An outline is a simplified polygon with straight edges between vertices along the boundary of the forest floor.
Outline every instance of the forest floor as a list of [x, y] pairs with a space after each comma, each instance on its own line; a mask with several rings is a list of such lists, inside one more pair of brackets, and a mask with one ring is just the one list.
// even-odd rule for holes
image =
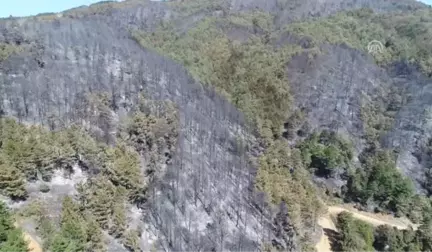
[[414, 230], [418, 228], [418, 225], [414, 224], [405, 218], [397, 218], [392, 216], [379, 213], [374, 213], [364, 212], [360, 211], [349, 205], [342, 205], [338, 206], [329, 206], [327, 213], [318, 220], [318, 224], [323, 228], [323, 232], [321, 236], [320, 241], [316, 244], [316, 248], [318, 252], [332, 252], [332, 245], [335, 241], [335, 235], [338, 232], [334, 221], [335, 217], [341, 212], [346, 211], [352, 213], [354, 217], [358, 219], [369, 223], [373, 225], [373, 226], [388, 225], [395, 227], [399, 229], [407, 229], [411, 226]]

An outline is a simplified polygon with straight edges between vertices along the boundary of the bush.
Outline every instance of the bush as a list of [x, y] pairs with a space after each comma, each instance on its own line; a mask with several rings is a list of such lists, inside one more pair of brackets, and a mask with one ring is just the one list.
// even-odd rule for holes
[[356, 172], [349, 178], [347, 186], [348, 190], [347, 197], [355, 201], [359, 201], [365, 205], [370, 200], [378, 203], [380, 207], [400, 214], [403, 213], [407, 213], [408, 209], [409, 203], [414, 195], [414, 188], [412, 183], [409, 178], [405, 178], [396, 168], [394, 159], [389, 151], [379, 151], [373, 156], [368, 159], [361, 169], [357, 169]]
[[277, 204], [284, 202], [287, 204], [289, 216], [293, 224], [295, 229], [303, 240], [309, 239], [310, 231], [316, 224], [319, 216], [323, 213], [324, 209], [322, 203], [316, 194], [316, 189], [310, 181], [310, 176], [303, 166], [300, 153], [297, 149], [290, 149], [285, 140], [278, 140], [273, 143], [259, 159], [259, 168], [256, 180], [256, 184], [257, 189], [267, 193], [272, 203]]
[[304, 163], [310, 169], [314, 170], [317, 176], [331, 177], [334, 173], [335, 169], [340, 168], [345, 171], [352, 166], [351, 162], [353, 155], [353, 149], [351, 144], [333, 132], [324, 130], [320, 134], [314, 133], [306, 140], [299, 144], [298, 148], [301, 150]]
[[374, 231], [373, 226], [367, 223], [360, 220], [355, 219], [351, 213], [345, 212], [341, 212], [337, 217], [337, 227], [339, 231], [340, 235], [340, 239], [338, 244], [340, 251], [353, 251], [351, 252], [360, 251], [374, 251], [373, 245], [374, 241]]
[[39, 187], [39, 191], [43, 193], [46, 193], [50, 191], [50, 188], [47, 184], [43, 183], [45, 184], [41, 184]]
[[0, 63], [8, 58], [13, 54], [18, 53], [23, 50], [22, 49], [20, 46], [19, 46], [11, 44], [1, 43], [0, 41]]

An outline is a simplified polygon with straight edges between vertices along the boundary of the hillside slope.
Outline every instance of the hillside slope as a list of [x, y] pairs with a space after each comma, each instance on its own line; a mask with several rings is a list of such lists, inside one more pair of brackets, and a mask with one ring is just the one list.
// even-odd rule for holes
[[[154, 183], [142, 217], [142, 249], [147, 250], [153, 247], [175, 250], [257, 250], [263, 242], [273, 241], [288, 249], [296, 249], [289, 227], [281, 233], [273, 231], [278, 222], [264, 209], [259, 208], [260, 204], [255, 204], [254, 194], [249, 189], [253, 181], [254, 167], [248, 164], [244, 148], [239, 150], [237, 146], [238, 136], [246, 142], [254, 142], [254, 138], [244, 124], [243, 116], [230, 104], [210, 89], [205, 89], [192, 79], [181, 66], [150, 51], [140, 48], [123, 27], [122, 23], [127, 22], [122, 15], [134, 12], [122, 12], [108, 16], [99, 15], [70, 19], [60, 19], [52, 22], [28, 20], [2, 20], [3, 38], [18, 45], [28, 43], [30, 49], [19, 55], [12, 55], [1, 64], [1, 110], [3, 115], [12, 116], [25, 123], [51, 125], [61, 127], [73, 123], [84, 125], [95, 122], [90, 115], [90, 122], [81, 116], [85, 109], [82, 98], [86, 94], [96, 94], [103, 92], [110, 94], [117, 108], [114, 112], [120, 117], [130, 110], [132, 104], [137, 104], [140, 92], [157, 100], [171, 100], [179, 107], [181, 128], [176, 155], [161, 181]], [[99, 123], [90, 125], [110, 134], [115, 134], [116, 129]], [[141, 15], [152, 12], [153, 8], [159, 8], [157, 4], [139, 9]], [[51, 206], [58, 209], [60, 202]], [[60, 191], [50, 191], [53, 196]]]
[[[142, 168], [139, 174], [146, 178], [143, 197], [127, 203], [123, 230], [137, 232], [139, 240], [111, 232], [100, 219], [100, 228], [108, 242], [108, 249], [137, 251], [154, 249], [170, 251], [256, 251], [273, 248], [289, 251], [308, 250], [319, 230], [314, 228], [323, 210], [317, 199], [322, 193], [311, 181], [319, 176], [320, 167], [328, 173], [320, 179], [330, 183], [346, 200], [359, 202], [368, 208], [410, 215], [408, 208], [416, 207], [415, 213], [422, 220], [423, 205], [415, 205], [409, 179], [413, 179], [418, 193], [432, 191], [427, 173], [432, 155], [431, 117], [427, 117], [432, 105], [431, 52], [426, 42], [432, 22], [430, 9], [416, 1], [365, 0], [351, 1], [332, 0], [282, 1], [237, 0], [168, 2], [131, 0], [122, 2], [104, 2], [55, 14], [0, 20], [0, 117], [13, 118], [33, 132], [31, 125], [40, 125], [60, 135], [72, 125], [80, 128], [101, 144], [108, 154], [95, 154], [97, 160], [109, 160], [89, 164], [80, 152], [61, 149], [63, 138], [53, 144], [59, 155], [73, 153], [66, 168], [61, 161], [51, 164], [56, 171], [51, 179], [39, 174], [45, 164], [38, 159], [29, 166], [19, 161], [27, 158], [26, 151], [6, 160], [15, 150], [13, 145], [0, 143], [0, 165], [38, 170], [26, 181], [11, 171], [2, 177], [13, 178], [28, 186], [25, 204], [15, 198], [9, 204], [19, 209], [36, 199], [49, 199], [48, 216], [59, 217], [65, 195], [73, 195], [76, 202], [83, 201], [83, 182], [110, 175], [116, 166], [129, 165], [126, 161], [110, 164], [110, 150], [122, 147], [125, 131], [135, 141], [132, 145], [139, 156], [134, 164]], [[167, 133], [167, 125], [158, 124], [162, 105], [143, 106], [143, 98], [157, 101], [166, 100], [178, 111], [179, 126], [175, 130], [175, 146], [165, 146], [172, 136]], [[387, 50], [382, 56], [366, 53], [367, 44], [374, 36], [383, 41]], [[146, 117], [131, 119], [138, 130], [130, 126], [131, 114], [136, 115], [137, 110]], [[419, 41], [411, 50], [402, 48], [404, 43]], [[365, 28], [370, 20], [377, 21], [370, 31]], [[153, 151], [163, 156], [156, 161], [150, 155]], [[398, 173], [392, 157], [408, 180]], [[44, 192], [45, 183], [53, 190]], [[111, 179], [114, 187], [122, 183]], [[95, 106], [88, 97], [96, 99]], [[63, 170], [72, 173], [65, 177]]]

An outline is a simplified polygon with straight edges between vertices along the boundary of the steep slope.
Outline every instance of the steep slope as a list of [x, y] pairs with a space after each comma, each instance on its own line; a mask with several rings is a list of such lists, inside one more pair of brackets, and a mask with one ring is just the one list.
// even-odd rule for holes
[[418, 72], [417, 68], [403, 63], [395, 64], [390, 73], [392, 80], [392, 85], [399, 87], [406, 98], [406, 102], [396, 115], [394, 125], [387, 135], [383, 136], [383, 142], [386, 146], [400, 150], [397, 159], [397, 164], [405, 174], [417, 182], [419, 190], [430, 194], [430, 179], [427, 175], [430, 168], [430, 152], [426, 149], [430, 144], [432, 124], [431, 112], [432, 100], [432, 79], [425, 76]]
[[[406, 12], [425, 6], [413, 1], [281, 1], [234, 0], [230, 1], [198, 1], [166, 3], [133, 0], [120, 3], [108, 2], [67, 11], [58, 15], [49, 14], [30, 18], [1, 20], [0, 57], [0, 69], [0, 115], [13, 117], [26, 124], [40, 124], [56, 130], [77, 122], [90, 131], [102, 133], [112, 140], [120, 130], [119, 124], [139, 101], [142, 93], [156, 100], [169, 100], [178, 106], [180, 127], [175, 156], [163, 168], [163, 177], [149, 186], [145, 203], [134, 209], [129, 225], [140, 229], [142, 250], [161, 249], [177, 251], [196, 250], [258, 250], [268, 246], [290, 251], [299, 250], [297, 235], [307, 239], [310, 233], [293, 229], [305, 222], [312, 228], [320, 214], [319, 207], [314, 204], [314, 187], [307, 180], [311, 174], [303, 167], [306, 162], [295, 144], [301, 141], [313, 131], [330, 130], [351, 139], [355, 147], [354, 164], [359, 164], [363, 152], [372, 144], [399, 149], [398, 164], [408, 176], [417, 179], [419, 191], [425, 182], [422, 178], [426, 164], [430, 122], [423, 117], [430, 106], [430, 78], [426, 77], [429, 65], [426, 45], [415, 51], [422, 68], [417, 69], [408, 64], [384, 65], [399, 59], [396, 54], [382, 62], [362, 51], [365, 38], [349, 37], [351, 41], [327, 40], [324, 34], [293, 25], [299, 29], [287, 29], [286, 25], [311, 17], [327, 16], [342, 10], [369, 7], [378, 12]], [[97, 121], [85, 102], [86, 94], [109, 94], [111, 122]], [[287, 131], [294, 124], [296, 112], [304, 116], [294, 128], [298, 134], [289, 139], [293, 150], [281, 137], [280, 130], [285, 119]], [[72, 179], [69, 184], [60, 186], [48, 194], [51, 199], [60, 198], [72, 191], [77, 181]], [[160, 34], [162, 39], [139, 45], [131, 37], [131, 31], [139, 31], [141, 38]], [[202, 37], [213, 46], [210, 59], [199, 55], [208, 49], [197, 44]], [[204, 28], [217, 28], [216, 33], [193, 30], [204, 22]], [[185, 67], [152, 51], [150, 47], [183, 63]], [[113, 237], [109, 249], [123, 249]], [[205, 82], [204, 87], [190, 76], [186, 69]], [[275, 209], [266, 202], [286, 204], [294, 207], [288, 209], [282, 204]], [[283, 69], [285, 62], [289, 85], [286, 81]], [[288, 90], [293, 94], [295, 107], [291, 108], [291, 96]], [[191, 30], [201, 36], [189, 38]], [[226, 65], [214, 65], [221, 58]], [[256, 186], [268, 194], [256, 193]], [[61, 204], [52, 204], [52, 210], [59, 208]], [[219, 78], [220, 73], [227, 74], [228, 78]], [[392, 40], [385, 40], [393, 50]], [[349, 35], [351, 27], [343, 27]], [[141, 162], [149, 162], [143, 156]]]
[[[428, 146], [430, 121], [429, 116], [431, 79], [430, 78], [430, 47], [424, 42], [430, 34], [430, 10], [424, 9], [420, 11], [406, 14], [372, 15], [366, 11], [348, 15], [341, 13], [332, 17], [287, 26], [287, 31], [278, 38], [277, 43], [297, 43], [306, 48], [319, 47], [317, 56], [306, 54], [298, 56], [288, 66], [289, 79], [296, 84], [292, 86], [297, 105], [310, 115], [309, 120], [314, 128], [327, 127], [350, 136], [355, 143], [358, 152], [362, 151], [361, 143], [372, 142], [388, 148], [397, 150], [397, 165], [406, 175], [414, 180], [419, 191], [427, 189], [428, 179], [425, 175], [430, 161], [427, 151]], [[385, 42], [383, 52], [378, 54], [366, 54], [367, 43], [375, 38]], [[364, 30], [365, 20], [368, 20], [374, 24]]]
[[303, 110], [307, 115], [307, 120], [310, 124], [312, 129], [328, 128], [351, 137], [355, 142], [357, 150], [361, 152], [364, 142], [363, 137], [365, 133], [364, 125], [361, 116], [361, 108], [387, 96], [390, 90], [389, 78], [385, 71], [377, 66], [374, 62], [372, 58], [365, 53], [345, 46], [334, 46], [324, 45], [322, 48], [322, 53], [311, 59], [308, 53], [301, 54], [293, 58], [287, 68], [288, 73], [295, 99], [298, 108]]
[[[2, 20], [3, 34], [12, 32], [18, 36], [16, 44], [22, 44], [21, 35], [39, 50], [30, 49], [21, 54], [12, 56], [2, 63], [1, 80], [1, 110], [4, 115], [14, 117], [23, 122], [50, 125], [49, 120], [53, 118], [56, 126], [66, 125], [72, 122], [88, 123], [78, 113], [84, 109], [80, 97], [87, 93], [109, 92], [118, 108], [117, 113], [120, 117], [130, 108], [130, 104], [137, 103], [139, 93], [143, 91], [154, 99], [168, 99], [179, 105], [181, 126], [177, 154], [161, 182], [154, 185], [143, 216], [145, 226], [141, 238], [144, 251], [153, 247], [180, 251], [191, 250], [256, 250], [264, 243], [276, 243], [288, 250], [296, 249], [292, 234], [288, 226], [282, 233], [278, 233], [271, 213], [255, 204], [254, 194], [249, 187], [253, 181], [254, 167], [249, 165], [244, 150], [237, 149], [237, 137], [253, 142], [253, 137], [245, 126], [241, 114], [225, 100], [219, 97], [213, 90], [205, 89], [189, 77], [184, 69], [171, 61], [141, 48], [129, 38], [127, 31], [120, 25], [128, 19], [122, 16], [126, 12], [122, 12], [117, 16], [92, 16], [75, 19], [59, 19], [52, 22], [28, 20]], [[141, 17], [158, 7], [151, 6], [139, 9]], [[101, 129], [112, 133], [113, 128]]]
[[385, 0], [383, 1], [359, 0], [351, 0], [347, 1], [341, 0], [323, 0], [291, 1], [281, 1], [273, 0], [269, 1], [249, 0], [231, 0], [231, 9], [235, 11], [244, 11], [258, 9], [275, 14], [275, 24], [280, 27], [288, 23], [296, 21], [303, 20], [314, 17], [322, 17], [334, 14], [340, 11], [353, 10], [363, 8], [369, 8], [377, 12], [410, 11], [426, 7], [426, 5], [417, 1], [410, 0], [398, 1]]

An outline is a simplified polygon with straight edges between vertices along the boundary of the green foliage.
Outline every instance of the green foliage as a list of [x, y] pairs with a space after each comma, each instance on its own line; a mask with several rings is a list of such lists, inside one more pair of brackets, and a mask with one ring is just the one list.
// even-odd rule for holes
[[[424, 153], [426, 157], [424, 162], [426, 163], [426, 169], [424, 173], [425, 177], [425, 181], [423, 185], [423, 186], [428, 192], [430, 196], [432, 193], [432, 138], [429, 138], [421, 149], [421, 153], [423, 154]], [[431, 119], [432, 117], [432, 111], [430, 110], [428, 111], [427, 111], [425, 116], [425, 120]]]
[[73, 247], [79, 246], [76, 251], [82, 250], [86, 239], [86, 233], [85, 220], [81, 214], [79, 210], [79, 206], [72, 200], [72, 198], [67, 196], [63, 201], [62, 208], [62, 213], [60, 221], [61, 233], [62, 238], [65, 238], [75, 245]]
[[[285, 74], [285, 64], [290, 55], [296, 52], [297, 48], [285, 48], [276, 50], [270, 46], [263, 43], [259, 37], [253, 36], [248, 42], [241, 44], [230, 40], [217, 25], [218, 21], [216, 18], [206, 18], [195, 27], [182, 36], [178, 36], [172, 26], [167, 25], [150, 34], [134, 31], [133, 36], [142, 46], [152, 48], [171, 57], [185, 65], [193, 76], [198, 79], [204, 84], [214, 86], [219, 93], [225, 96], [244, 113], [248, 119], [256, 125], [267, 142], [271, 141], [275, 135], [279, 136], [281, 126], [285, 121], [290, 108], [291, 98]], [[249, 24], [253, 26], [263, 26], [263, 29], [268, 29], [267, 25], [268, 17], [264, 14], [256, 14], [252, 16], [248, 15], [231, 16], [229, 20], [237, 24]]]
[[353, 217], [351, 213], [345, 212], [341, 212], [337, 217], [337, 227], [339, 231], [340, 235], [339, 245], [340, 251], [353, 251], [351, 252], [360, 251], [374, 251], [373, 245], [374, 241], [374, 231], [373, 226], [365, 222], [358, 220]]
[[320, 18], [311, 21], [298, 23], [290, 24], [284, 30], [302, 36], [308, 36], [317, 44], [324, 42], [335, 44], [346, 44], [354, 48], [362, 50], [367, 50], [368, 43], [374, 40], [380, 41], [385, 47], [383, 52], [374, 54], [376, 60], [380, 63], [387, 64], [399, 60], [406, 60], [410, 62], [418, 64], [426, 74], [432, 75], [432, 50], [428, 43], [432, 38], [432, 11], [429, 9], [423, 9], [412, 12], [384, 14], [376, 14], [368, 9], [361, 9], [361, 10], [342, 12], [330, 17]]
[[139, 233], [135, 230], [128, 230], [125, 235], [123, 243], [124, 245], [129, 251], [134, 252], [140, 252], [141, 250], [139, 244]]
[[407, 252], [416, 251], [421, 251], [421, 245], [419, 241], [419, 236], [417, 236], [416, 232], [412, 230], [399, 230], [395, 228], [388, 226], [380, 226], [376, 228], [374, 238], [375, 239], [374, 246], [378, 251], [403, 251]]
[[[271, 16], [267, 13], [256, 11], [251, 13], [244, 13], [229, 16], [225, 19], [207, 18], [198, 23], [195, 27], [180, 36], [172, 24], [164, 24], [157, 30], [150, 34], [137, 31], [133, 31], [133, 36], [142, 46], [154, 49], [183, 64], [193, 76], [204, 84], [214, 87], [216, 91], [226, 97], [245, 114], [247, 119], [258, 128], [261, 137], [268, 146], [266, 153], [259, 158], [259, 168], [255, 183], [258, 189], [267, 193], [271, 202], [276, 203], [283, 201], [287, 204], [290, 217], [303, 241], [308, 241], [310, 233], [322, 211], [322, 206], [310, 181], [309, 173], [303, 167], [300, 151], [291, 149], [283, 140], [276, 140], [281, 134], [281, 127], [285, 122], [289, 113], [291, 102], [288, 83], [285, 74], [285, 65], [290, 57], [300, 50], [296, 47], [288, 47], [276, 49], [267, 44], [271, 36], [272, 24]], [[141, 144], [148, 142], [148, 135], [145, 129], [150, 128], [146, 124], [150, 118], [138, 113], [128, 130], [130, 139]], [[252, 33], [249, 41], [242, 43], [231, 41], [224, 32], [227, 28], [245, 28]], [[197, 6], [188, 9], [192, 12], [200, 11], [204, 2], [192, 1], [188, 3], [172, 3], [183, 7], [189, 4]]]
[[407, 214], [406, 212], [407, 217], [415, 223], [426, 223], [429, 218], [429, 216], [432, 216], [432, 203], [431, 199], [423, 195], [415, 195], [410, 199]]
[[324, 130], [319, 134], [315, 133], [299, 145], [305, 165], [311, 169], [315, 169], [318, 176], [324, 176], [328, 177], [333, 175], [332, 174], [336, 168], [342, 168], [346, 170], [351, 166], [353, 154], [353, 148], [350, 143], [339, 136], [336, 135], [336, 133]]
[[111, 235], [118, 238], [119, 237], [123, 237], [127, 226], [127, 219], [125, 213], [125, 208], [124, 203], [120, 202], [121, 203], [116, 203], [113, 208], [112, 217], [112, 223], [110, 231], [109, 231]]
[[273, 143], [259, 159], [259, 164], [260, 168], [256, 178], [256, 186], [258, 190], [263, 191], [267, 193], [272, 203], [277, 204], [284, 201], [287, 205], [290, 218], [296, 230], [302, 238], [308, 239], [308, 234], [307, 230], [316, 225], [317, 218], [323, 211], [323, 206], [317, 195], [314, 187], [310, 182], [310, 177], [303, 167], [300, 153], [297, 149], [291, 150], [285, 140], [278, 140]]
[[206, 12], [218, 10], [223, 10], [224, 8], [224, 4], [222, 0], [190, 0], [186, 1], [168, 1], [168, 4], [173, 7], [173, 8], [180, 16], [181, 17], [186, 17], [194, 14], [200, 12]]
[[22, 172], [6, 162], [2, 164], [1, 155], [0, 158], [0, 189], [2, 194], [7, 196], [13, 199], [25, 199], [27, 196], [27, 192], [25, 188], [25, 180], [24, 176]]
[[270, 13], [258, 11], [257, 10], [252, 12], [246, 12], [233, 14], [227, 17], [229, 23], [235, 26], [246, 27], [251, 31], [255, 33], [263, 31], [269, 33], [274, 29], [273, 24], [273, 17]]
[[18, 53], [22, 51], [22, 47], [15, 45], [11, 44], [3, 43], [0, 42], [0, 63], [8, 58], [12, 55]]
[[28, 243], [25, 241], [23, 233], [20, 229], [14, 227], [14, 221], [8, 210], [6, 206], [3, 202], [0, 202], [0, 252], [25, 252], [29, 251], [28, 248]]
[[[172, 153], [177, 141], [178, 131], [178, 120], [175, 108], [171, 107], [167, 111], [163, 111], [158, 117], [149, 113], [145, 113], [141, 111], [136, 111], [125, 125], [122, 133], [125, 133], [121, 137], [128, 145], [133, 146], [138, 153], [143, 154], [151, 152], [157, 152], [160, 156], [160, 151], [155, 148], [166, 148]], [[161, 104], [164, 105], [169, 106], [169, 104]]]
[[28, 245], [27, 241], [25, 241], [22, 231], [18, 229], [14, 229], [9, 231], [8, 236], [6, 241], [0, 245], [0, 251], [3, 252], [22, 252], [29, 251], [28, 249]]
[[88, 251], [101, 252], [106, 251], [105, 240], [104, 242], [102, 230], [100, 228], [97, 222], [92, 218], [88, 216], [87, 216], [86, 220], [87, 224], [87, 241], [86, 250]]
[[49, 251], [58, 252], [72, 252], [85, 251], [86, 248], [92, 251], [105, 251], [105, 247], [102, 233], [100, 228], [92, 217], [88, 215], [84, 215], [79, 206], [73, 199], [68, 196], [64, 198], [62, 206], [62, 212], [59, 224], [59, 231], [51, 224], [45, 223], [40, 223], [40, 224], [45, 224], [44, 234], [53, 236], [49, 243], [44, 244], [48, 249]]
[[9, 231], [13, 229], [14, 227], [12, 218], [5, 204], [1, 202], [0, 205], [0, 242], [2, 243], [6, 241], [8, 236]]
[[47, 184], [43, 183], [45, 184], [41, 184], [39, 187], [39, 191], [43, 192], [41, 193], [46, 193], [50, 191], [50, 188]]
[[337, 216], [337, 227], [339, 231], [338, 244], [338, 249], [341, 251], [400, 251], [408, 252], [417, 251], [430, 251], [432, 243], [432, 229], [429, 221], [425, 221], [416, 231], [412, 229], [400, 230], [395, 227], [384, 225], [373, 228], [370, 224], [354, 218], [351, 213], [343, 212]]
[[71, 147], [68, 139], [60, 132], [49, 132], [40, 127], [33, 126], [27, 127], [11, 119], [0, 119], [0, 158], [12, 169], [16, 169], [22, 172], [28, 180], [32, 180], [40, 178], [45, 180], [49, 180], [53, 174], [54, 168], [70, 168], [76, 160], [76, 156]]
[[[106, 251], [102, 230], [133, 245], [131, 238], [125, 239], [125, 233], [128, 228], [126, 209], [129, 203], [140, 203], [145, 200], [147, 183], [144, 179], [145, 171], [158, 170], [158, 165], [166, 162], [167, 156], [172, 155], [176, 147], [179, 123], [176, 109], [171, 103], [151, 101], [142, 99], [134, 110], [134, 114], [119, 127], [117, 140], [111, 145], [99, 142], [82, 128], [74, 125], [57, 131], [50, 131], [42, 127], [22, 125], [11, 119], [0, 118], [0, 189], [2, 193], [13, 198], [24, 198], [27, 194], [25, 187], [26, 180], [50, 180], [55, 170], [60, 169], [70, 173], [75, 164], [92, 171], [98, 171], [96, 175], [77, 185], [77, 201], [69, 197], [64, 198], [61, 220], [57, 221], [48, 215], [41, 202], [36, 202], [28, 209], [20, 213], [26, 217], [36, 217], [39, 231], [44, 240], [44, 249], [51, 251]], [[112, 100], [109, 96], [102, 94], [88, 97], [90, 102], [86, 108], [106, 115], [111, 113]], [[44, 192], [50, 188], [42, 182], [40, 190]], [[141, 158], [146, 159], [148, 168], [141, 163]]]
[[427, 220], [419, 227], [418, 232], [419, 241], [421, 245], [421, 251], [432, 251], [432, 220], [430, 216], [429, 216]]
[[396, 168], [394, 159], [389, 151], [379, 151], [373, 156], [368, 158], [363, 166], [363, 169], [357, 169], [355, 173], [348, 181], [348, 197], [356, 201], [359, 201], [366, 204], [370, 199], [378, 203], [381, 208], [400, 213], [406, 213], [408, 209], [408, 205], [414, 194], [414, 189], [411, 181], [409, 178], [405, 178]]
[[103, 171], [105, 176], [116, 186], [120, 186], [131, 192], [130, 197], [133, 198], [136, 196], [132, 194], [140, 191], [142, 187], [142, 176], [140, 168], [140, 163], [138, 154], [133, 150], [123, 145], [119, 145], [113, 149], [109, 149], [107, 154], [108, 158], [107, 162], [106, 167]]
[[71, 18], [78, 18], [100, 14], [101, 15], [105, 15], [109, 14], [116, 9], [133, 6], [137, 3], [143, 4], [146, 1], [138, 0], [130, 0], [126, 1], [122, 1], [120, 2], [114, 1], [102, 1], [86, 6], [74, 8], [63, 12], [63, 16], [65, 16]]
[[373, 101], [368, 103], [364, 102], [361, 107], [361, 118], [363, 122], [363, 126], [365, 134], [365, 138], [370, 148], [380, 148], [380, 137], [384, 135], [391, 128], [394, 121], [395, 115], [400, 108], [403, 102], [403, 99], [401, 95], [402, 92], [403, 91], [396, 87], [391, 87], [389, 92], [382, 90], [377, 94]]
[[109, 229], [113, 213], [113, 209], [120, 204], [125, 202], [127, 198], [126, 195], [127, 191], [121, 186], [116, 187], [107, 177], [103, 176], [98, 176], [91, 179], [85, 183], [80, 184], [77, 186], [79, 203], [81, 208], [91, 213], [94, 217], [97, 223], [104, 229]]

